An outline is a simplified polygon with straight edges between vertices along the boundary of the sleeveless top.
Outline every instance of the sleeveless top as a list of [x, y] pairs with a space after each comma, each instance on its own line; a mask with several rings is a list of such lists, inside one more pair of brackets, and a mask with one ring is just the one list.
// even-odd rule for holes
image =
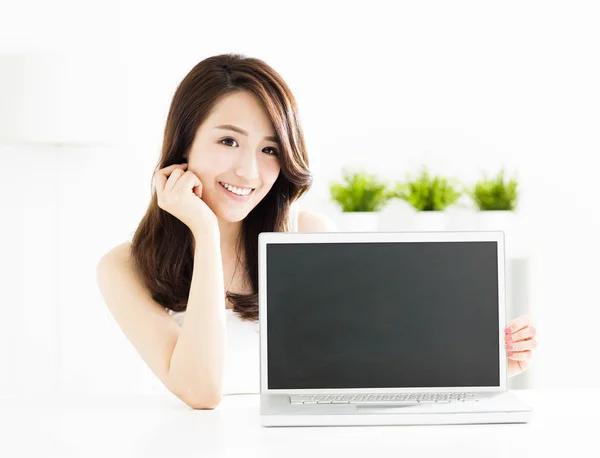
[[[259, 322], [244, 321], [230, 309], [226, 309], [227, 347], [225, 357], [222, 391], [222, 395], [245, 394], [260, 394], [260, 357]], [[297, 225], [298, 205], [295, 201], [290, 207], [290, 232], [297, 232]], [[181, 327], [185, 316], [185, 311], [177, 312], [164, 308]]]

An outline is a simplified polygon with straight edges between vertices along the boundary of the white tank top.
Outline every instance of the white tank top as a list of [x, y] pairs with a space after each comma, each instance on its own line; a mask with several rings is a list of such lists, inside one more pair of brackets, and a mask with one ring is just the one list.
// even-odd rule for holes
[[[244, 321], [230, 309], [226, 309], [227, 346], [222, 389], [222, 395], [243, 394], [255, 394], [260, 393], [260, 355], [259, 322]], [[295, 201], [290, 208], [290, 232], [297, 232], [297, 225], [298, 205]], [[176, 312], [166, 309], [179, 325], [183, 324], [185, 312]]]

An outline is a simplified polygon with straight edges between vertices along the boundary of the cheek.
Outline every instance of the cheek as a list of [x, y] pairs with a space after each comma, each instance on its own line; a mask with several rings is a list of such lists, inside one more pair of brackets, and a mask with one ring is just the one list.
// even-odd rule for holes
[[214, 181], [214, 178], [227, 170], [230, 165], [222, 155], [210, 153], [212, 154], [206, 154], [198, 161], [193, 164], [194, 169], [193, 169], [196, 174], [203, 183], [206, 181]]
[[232, 161], [234, 158], [232, 155], [224, 154], [224, 151], [214, 150], [211, 153], [206, 155], [206, 166], [217, 173], [221, 173], [225, 170], [229, 169], [232, 165]]
[[269, 184], [273, 184], [276, 180], [280, 172], [281, 167], [278, 160], [270, 160], [263, 164], [262, 173], [264, 182]]

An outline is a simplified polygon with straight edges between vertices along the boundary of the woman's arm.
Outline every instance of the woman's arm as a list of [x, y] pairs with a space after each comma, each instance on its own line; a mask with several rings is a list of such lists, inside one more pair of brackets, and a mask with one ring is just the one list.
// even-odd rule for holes
[[197, 399], [196, 404], [214, 407], [220, 402], [226, 343], [225, 304], [222, 260], [219, 240], [212, 236], [200, 235], [195, 238], [193, 274], [184, 322], [170, 360], [169, 379], [172, 386], [177, 387], [182, 396], [189, 399]]
[[185, 320], [181, 328], [175, 321], [151, 296], [128, 259], [129, 243], [118, 246], [103, 256], [97, 267], [97, 282], [103, 297], [109, 309], [126, 336], [153, 372], [170, 391], [192, 408], [203, 409], [212, 409], [220, 402], [225, 344], [225, 306], [222, 262], [218, 237], [203, 235], [196, 237], [193, 273]]

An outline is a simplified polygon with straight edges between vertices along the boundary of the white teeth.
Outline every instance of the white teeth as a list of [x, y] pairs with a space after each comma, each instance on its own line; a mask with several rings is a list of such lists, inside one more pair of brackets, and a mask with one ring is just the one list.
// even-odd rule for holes
[[221, 183], [221, 185], [230, 191], [238, 195], [247, 195], [253, 190], [251, 189], [242, 189], [235, 187], [229, 185], [224, 183]]

